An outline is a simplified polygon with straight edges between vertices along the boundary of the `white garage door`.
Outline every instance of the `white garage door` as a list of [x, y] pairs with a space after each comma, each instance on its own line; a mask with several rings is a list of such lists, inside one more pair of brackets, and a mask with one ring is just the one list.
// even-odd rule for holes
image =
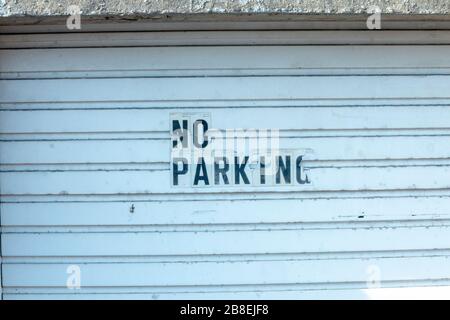
[[[367, 33], [349, 32], [283, 32], [275, 33], [237, 32], [181, 33], [155, 33], [3, 35], [0, 49], [1, 217], [2, 278], [4, 299], [37, 298], [370, 298], [429, 291], [445, 294], [450, 276], [450, 104], [450, 46], [425, 43], [439, 40], [427, 33], [416, 42], [409, 33], [378, 33], [367, 41]], [[173, 186], [171, 169], [171, 119], [176, 115], [191, 117], [205, 115], [215, 129], [279, 129], [281, 149], [310, 150], [302, 165], [311, 183], [292, 185]]]

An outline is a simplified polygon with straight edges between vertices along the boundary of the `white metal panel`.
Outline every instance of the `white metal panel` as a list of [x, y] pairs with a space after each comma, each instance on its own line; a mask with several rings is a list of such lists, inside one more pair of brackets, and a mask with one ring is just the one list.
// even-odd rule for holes
[[[172, 286], [188, 286], [225, 285], [284, 284], [303, 283], [301, 284], [359, 282], [364, 286], [367, 281], [367, 266], [378, 265], [385, 273], [383, 278], [386, 282], [419, 280], [425, 278], [431, 280], [448, 279], [448, 256], [439, 257], [423, 256], [424, 257], [360, 259], [342, 259], [274, 261], [241, 261], [225, 263], [221, 262], [143, 263], [92, 263], [81, 265], [87, 287], [106, 287], [151, 286], [155, 287]], [[66, 264], [51, 263], [53, 264], [4, 264], [4, 287], [60, 287], [66, 283]]]
[[[236, 290], [232, 291], [222, 291], [218, 288], [208, 291], [202, 291], [203, 288], [189, 293], [190, 299], [213, 299], [234, 300], [238, 299], [249, 300], [263, 299], [264, 300], [273, 299], [277, 300], [296, 299], [306, 299], [310, 300], [325, 299], [329, 300], [356, 299], [374, 299], [397, 300], [401, 299], [416, 300], [447, 300], [450, 290], [450, 286], [437, 286], [432, 283], [426, 283], [419, 286], [402, 286], [402, 284], [396, 284], [396, 287], [359, 289], [355, 288], [340, 289], [330, 288], [326, 289], [313, 287], [314, 288], [300, 288], [296, 289], [288, 288], [274, 289], [261, 291], [253, 286], [249, 289]], [[99, 292], [92, 292], [88, 293], [87, 290], [82, 293], [64, 293], [55, 289], [52, 293], [44, 292], [23, 293], [19, 290], [15, 293], [10, 293], [5, 295], [5, 299], [28, 299], [32, 300], [43, 299], [77, 299], [86, 300], [105, 299], [105, 297], [109, 299], [160, 299], [169, 300], [182, 299], [186, 297], [186, 293], [182, 292], [169, 292], [157, 289], [139, 292], [137, 290], [120, 293], [115, 290], [113, 294], [107, 291]]]
[[117, 170], [71, 171], [48, 170], [44, 171], [8, 171], [7, 169], [3, 171], [0, 186], [4, 195], [47, 195], [132, 194], [164, 194], [183, 193], [190, 194], [236, 192], [258, 193], [267, 192], [275, 192], [350, 191], [389, 190], [421, 190], [446, 189], [450, 188], [450, 181], [448, 177], [450, 170], [449, 165], [389, 166], [340, 166], [330, 164], [320, 167], [306, 167], [313, 181], [311, 185], [299, 186], [261, 186], [257, 188], [245, 185], [233, 186], [224, 186], [210, 189], [194, 188], [185, 188], [177, 189], [171, 188], [171, 175], [169, 169]]
[[320, 30], [308, 31], [266, 31], [230, 31], [150, 32], [111, 32], [93, 33], [27, 34], [4, 34], [0, 36], [0, 48], [66, 48], [89, 47], [126, 47], [165, 46], [244, 45], [344, 45], [352, 44], [369, 45], [383, 44], [396, 45], [435, 44], [450, 44], [450, 36], [448, 31], [434, 30], [413, 30], [407, 31], [385, 30], [378, 30], [374, 32], [369, 30], [361, 31], [351, 31], [345, 30], [337, 32]]
[[448, 45], [436, 46], [413, 45], [408, 47], [379, 45], [367, 46], [335, 45], [332, 50], [324, 50], [323, 46], [312, 46], [287, 46], [280, 50], [277, 46], [189, 47], [180, 47], [175, 51], [169, 47], [112, 48], [106, 50], [99, 48], [83, 48], [51, 50], [41, 49], [17, 50], [3, 50], [0, 65], [0, 74], [5, 78], [64, 78], [68, 74], [72, 77], [112, 77], [163, 75], [169, 76], [180, 75], [263, 75], [364, 74], [404, 74], [408, 72], [429, 74], [436, 73], [448, 73], [450, 48]]
[[[449, 227], [441, 223], [440, 226], [392, 226], [384, 231], [378, 223], [373, 226], [338, 226], [334, 227], [287, 225], [266, 227], [262, 225], [256, 225], [244, 230], [234, 231], [233, 226], [229, 226], [229, 230], [209, 230], [205, 227], [194, 230], [154, 231], [129, 232], [123, 227], [121, 231], [97, 232], [93, 228], [91, 232], [73, 232], [69, 234], [63, 231], [56, 233], [40, 232], [26, 233], [8, 233], [4, 235], [5, 244], [3, 252], [5, 256], [25, 257], [34, 256], [45, 257], [54, 256], [58, 257], [63, 256], [152, 256], [211, 255], [276, 254], [328, 252], [359, 252], [405, 250], [446, 249], [450, 246]], [[421, 239], [417, 243], [410, 239]]]
[[38, 81], [28, 79], [22, 80], [0, 80], [2, 91], [0, 98], [0, 103], [77, 102], [115, 101], [119, 102], [138, 101], [187, 101], [248, 100], [252, 101], [267, 100], [360, 99], [450, 99], [449, 75], [438, 75], [420, 76], [414, 75], [404, 76], [396, 75], [375, 77], [371, 76], [313, 76], [297, 77], [293, 76], [255, 77], [215, 77], [213, 82], [208, 77], [146, 78], [98, 79], [46, 79]]
[[[450, 281], [449, 244], [450, 186], [449, 169], [450, 105], [449, 50], [447, 45], [429, 46], [417, 43], [446, 44], [449, 32], [407, 33], [338, 32], [299, 32], [193, 33], [184, 34], [142, 33], [1, 36], [3, 48], [26, 47], [30, 49], [0, 49], [0, 176], [4, 298], [25, 298], [323, 298], [372, 298], [384, 290], [431, 288], [442, 296]], [[308, 187], [237, 187], [214, 189], [171, 189], [168, 163], [170, 159], [169, 120], [172, 112], [209, 112], [215, 129], [280, 128], [282, 148], [311, 148], [315, 153], [304, 163], [314, 182]], [[68, 265], [80, 266], [82, 287], [78, 290], [66, 289]], [[150, 47], [154, 45], [180, 45], [185, 41], [198, 45], [242, 44], [234, 47]], [[373, 268], [378, 268], [382, 288], [368, 288]], [[411, 46], [359, 46], [354, 43], [411, 43]], [[340, 46], [278, 46], [282, 44], [340, 43]], [[49, 46], [66, 46], [72, 49], [31, 49]], [[133, 47], [115, 48], [84, 48], [104, 45]], [[253, 47], [247, 44], [273, 45]]]
[[[11, 109], [1, 110], [1, 133], [108, 133], [121, 132], [127, 133], [144, 132], [165, 132], [167, 140], [170, 126], [169, 116], [171, 112], [210, 112], [216, 129], [278, 129], [284, 131], [295, 131], [299, 132], [315, 130], [316, 135], [326, 134], [326, 130], [399, 129], [448, 129], [446, 119], [450, 116], [448, 106], [444, 105], [435, 106], [431, 100], [429, 104], [424, 104], [417, 106], [373, 106], [355, 107], [343, 106], [331, 107], [327, 106], [319, 107], [267, 107], [228, 108], [224, 107], [216, 108], [171, 108], [124, 109], [116, 108], [105, 110], [84, 108], [73, 110], [17, 110]], [[371, 132], [362, 131], [358, 135], [367, 135]], [[63, 121], [71, 118], [70, 122]], [[449, 81], [450, 77], [443, 80]]]
[[[166, 228], [179, 225], [209, 225], [250, 224], [309, 223], [382, 221], [381, 223], [388, 221], [436, 220], [438, 222], [449, 219], [450, 196], [431, 196], [424, 192], [420, 195], [401, 196], [383, 195], [368, 197], [352, 197], [344, 194], [337, 198], [330, 196], [322, 198], [295, 198], [295, 195], [289, 195], [290, 198], [276, 197], [269, 195], [264, 199], [244, 199], [240, 198], [230, 199], [224, 195], [216, 196], [217, 200], [197, 200], [189, 199], [167, 201], [159, 200], [139, 200], [135, 199], [114, 201], [107, 198], [100, 201], [89, 200], [79, 201], [61, 200], [8, 202], [1, 204], [2, 223], [6, 231], [8, 227], [50, 227], [66, 226], [74, 228], [96, 226], [152, 226]], [[180, 212], [180, 204], [184, 209]], [[277, 210], [272, 210], [275, 205]]]
[[[10, 165], [15, 169], [19, 169], [19, 165], [24, 164], [30, 165], [35, 164], [95, 164], [114, 163], [118, 164], [129, 163], [164, 163], [168, 165], [167, 155], [170, 151], [170, 140], [166, 138], [162, 139], [142, 138], [131, 139], [127, 138], [95, 139], [85, 138], [71, 139], [65, 138], [63, 134], [59, 134], [52, 139], [32, 140], [6, 140], [1, 141], [2, 153], [0, 157], [1, 163]], [[309, 157], [309, 161], [340, 160], [370, 160], [443, 159], [450, 158], [450, 151], [446, 146], [450, 145], [450, 135], [422, 136], [384, 136], [372, 137], [362, 136], [365, 133], [359, 133], [361, 136], [331, 137], [288, 137], [280, 139], [280, 147], [287, 149], [304, 148], [311, 148], [315, 152]]]

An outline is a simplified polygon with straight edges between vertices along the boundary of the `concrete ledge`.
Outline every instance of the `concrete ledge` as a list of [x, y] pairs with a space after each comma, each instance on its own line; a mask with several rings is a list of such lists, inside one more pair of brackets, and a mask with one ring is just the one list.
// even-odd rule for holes
[[[340, 14], [315, 15], [291, 14], [242, 14], [238, 15], [212, 14], [180, 15], [162, 15], [149, 17], [129, 16], [83, 16], [81, 20], [82, 29], [78, 30], [68, 30], [66, 24], [68, 16], [34, 17], [29, 16], [21, 17], [6, 17], [0, 18], [0, 33], [25, 33], [110, 32], [159, 31], [200, 31], [239, 30], [367, 30], [367, 14], [344, 15]], [[450, 30], [450, 15], [383, 15], [381, 26], [382, 30]]]
[[317, 15], [332, 14], [345, 15], [366, 14], [373, 5], [379, 7], [382, 13], [390, 15], [446, 15], [450, 13], [450, 1], [446, 0], [57, 0], [0, 0], [0, 17], [50, 17], [67, 15], [69, 5], [78, 5], [84, 17], [114, 16], [147, 17], [182, 15], [200, 15], [215, 14], [228, 15], [251, 14], [286, 14]]

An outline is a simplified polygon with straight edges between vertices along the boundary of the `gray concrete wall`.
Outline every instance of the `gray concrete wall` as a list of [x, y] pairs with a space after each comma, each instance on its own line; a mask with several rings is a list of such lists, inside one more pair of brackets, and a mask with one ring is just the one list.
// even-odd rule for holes
[[91, 17], [102, 16], [144, 16], [148, 17], [166, 15], [227, 14], [225, 15], [254, 13], [261, 14], [277, 14], [281, 13], [294, 14], [339, 14], [346, 15], [366, 13], [372, 5], [378, 6], [382, 13], [406, 15], [429, 14], [444, 15], [450, 13], [450, 0], [444, 0], [318, 0], [96, 0], [0, 0], [0, 17], [21, 17], [25, 16], [38, 17], [47, 17], [67, 15], [69, 5], [76, 5], [80, 7], [83, 16]]

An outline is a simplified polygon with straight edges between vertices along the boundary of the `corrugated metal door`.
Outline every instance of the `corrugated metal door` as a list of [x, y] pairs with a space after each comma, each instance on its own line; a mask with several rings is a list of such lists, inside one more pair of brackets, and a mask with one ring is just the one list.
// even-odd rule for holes
[[[382, 43], [405, 39], [400, 31], [384, 38], [377, 32], [378, 45], [354, 45], [362, 38], [348, 33], [325, 33], [322, 44], [338, 41], [343, 45], [304, 45], [321, 36], [299, 38], [297, 45], [283, 46], [296, 37], [289, 31], [263, 45], [259, 32], [243, 32], [232, 41], [220, 32], [211, 37], [185, 32], [176, 41], [159, 33], [48, 35], [3, 35], [0, 54], [1, 212], [4, 298], [358, 298], [376, 297], [382, 288], [422, 287], [446, 289], [450, 275], [449, 249], [450, 179], [450, 45], [387, 45]], [[175, 189], [170, 184], [170, 114], [177, 113], [208, 113], [215, 128], [280, 128], [281, 147], [313, 149], [313, 156], [304, 164], [313, 181], [306, 187], [242, 187]], [[259, 39], [258, 46], [244, 45], [245, 39]], [[179, 46], [190, 41], [197, 46]]]

